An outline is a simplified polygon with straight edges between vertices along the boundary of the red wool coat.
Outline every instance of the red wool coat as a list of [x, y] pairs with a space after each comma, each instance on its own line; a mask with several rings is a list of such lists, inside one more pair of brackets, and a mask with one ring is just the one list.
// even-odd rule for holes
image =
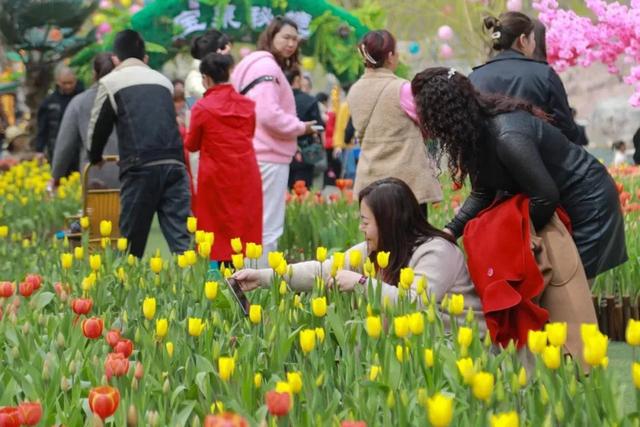
[[240, 237], [243, 243], [250, 242], [260, 244], [262, 236], [262, 188], [261, 177], [252, 142], [255, 129], [255, 105], [253, 101], [237, 93], [231, 84], [221, 84], [210, 88], [194, 106], [191, 112], [190, 128], [185, 145], [189, 151], [200, 151], [197, 191], [195, 205], [195, 215], [198, 219], [198, 228], [215, 233], [215, 239], [211, 254], [211, 259], [221, 261], [231, 260], [230, 238]]
[[[548, 312], [534, 301], [544, 290], [544, 281], [531, 248], [529, 208], [529, 199], [523, 195], [519, 195], [493, 205], [468, 222], [464, 230], [464, 245], [468, 258], [468, 266], [471, 277], [482, 303], [487, 326], [493, 342], [506, 346], [510, 340], [516, 341], [518, 349], [527, 344], [528, 330], [541, 330], [548, 319]], [[557, 213], [569, 230], [568, 217], [562, 209], [557, 209]]]

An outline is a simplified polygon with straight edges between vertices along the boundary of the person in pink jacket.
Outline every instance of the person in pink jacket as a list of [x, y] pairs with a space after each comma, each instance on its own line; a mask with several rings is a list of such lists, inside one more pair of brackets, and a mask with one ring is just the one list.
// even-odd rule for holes
[[260, 264], [265, 266], [267, 253], [277, 250], [277, 242], [284, 229], [285, 201], [290, 162], [296, 151], [298, 136], [313, 133], [312, 125], [316, 122], [302, 122], [297, 117], [293, 93], [283, 71], [297, 65], [299, 40], [297, 24], [288, 18], [276, 17], [261, 35], [257, 44], [258, 50], [248, 55], [237, 65], [232, 74], [231, 81], [237, 91], [253, 100], [256, 105], [256, 128], [253, 143], [262, 179], [263, 203], [263, 258]]

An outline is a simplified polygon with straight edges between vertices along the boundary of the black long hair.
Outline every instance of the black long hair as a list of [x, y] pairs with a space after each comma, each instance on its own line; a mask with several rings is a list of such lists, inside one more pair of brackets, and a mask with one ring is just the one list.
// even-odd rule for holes
[[546, 121], [550, 117], [540, 109], [528, 103], [501, 95], [480, 94], [473, 86], [468, 78], [455, 70], [442, 67], [426, 68], [415, 76], [411, 84], [420, 123], [426, 134], [438, 141], [442, 153], [447, 155], [449, 171], [454, 182], [461, 185], [468, 175], [473, 180], [487, 152], [485, 143], [489, 130], [489, 120], [498, 114], [520, 110], [526, 111]]
[[453, 237], [432, 226], [426, 219], [424, 210], [420, 206], [411, 188], [402, 180], [395, 178], [385, 178], [372, 183], [359, 192], [359, 203], [365, 202], [372, 212], [378, 228], [378, 241], [377, 250], [370, 254], [372, 261], [376, 263], [377, 251], [390, 251], [389, 263], [387, 267], [381, 271], [382, 278], [386, 283], [397, 286], [401, 269], [407, 266], [416, 247], [435, 237], [441, 237], [455, 245]]

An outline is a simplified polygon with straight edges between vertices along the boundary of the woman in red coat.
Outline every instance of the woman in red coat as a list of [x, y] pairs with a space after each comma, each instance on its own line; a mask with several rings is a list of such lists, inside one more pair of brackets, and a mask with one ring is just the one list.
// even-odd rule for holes
[[214, 232], [215, 239], [210, 258], [217, 261], [230, 261], [232, 253], [230, 238], [240, 237], [243, 242], [261, 243], [262, 229], [262, 187], [261, 178], [252, 142], [255, 128], [255, 106], [253, 101], [237, 93], [228, 80], [233, 61], [232, 56], [212, 53], [203, 58], [200, 67], [206, 92], [203, 97], [192, 107], [190, 128], [185, 145], [189, 151], [200, 151], [195, 215], [200, 229]]

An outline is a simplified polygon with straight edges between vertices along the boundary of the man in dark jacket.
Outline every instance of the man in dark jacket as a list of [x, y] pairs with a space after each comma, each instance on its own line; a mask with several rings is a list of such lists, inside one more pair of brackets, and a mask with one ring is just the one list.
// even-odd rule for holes
[[505, 49], [491, 59], [485, 64], [475, 67], [469, 78], [478, 91], [485, 93], [501, 94], [511, 97], [520, 99], [539, 107], [551, 116], [552, 124], [561, 130], [569, 140], [579, 145], [586, 145], [584, 138], [573, 118], [568, 102], [566, 91], [559, 76], [546, 62], [533, 59], [514, 49]]
[[[299, 69], [295, 68], [284, 73], [285, 74], [293, 90], [298, 118], [303, 121], [314, 121], [320, 125], [324, 125], [321, 115], [317, 99], [311, 95], [302, 90], [302, 76]], [[324, 148], [320, 143], [317, 134], [298, 136], [298, 149], [291, 163], [288, 184], [291, 189], [297, 180], [303, 180], [308, 188], [312, 186], [314, 175], [315, 165], [311, 163], [306, 163], [301, 151], [312, 144], [319, 144], [318, 152], [324, 153]]]
[[[74, 72], [69, 68], [65, 66], [58, 67], [55, 74], [56, 86], [54, 92], [47, 96], [39, 108], [37, 115], [37, 124], [36, 151], [44, 154], [49, 162], [51, 163], [55, 147], [55, 144], [62, 118], [67, 107], [72, 98], [83, 91], [83, 85], [78, 82]], [[78, 164], [79, 160], [76, 155], [71, 162], [71, 170], [78, 170]]]
[[115, 124], [118, 141], [118, 149], [120, 157], [121, 199], [120, 227], [123, 235], [129, 240], [131, 254], [138, 257], [143, 255], [153, 216], [157, 213], [162, 231], [171, 251], [177, 253], [187, 250], [190, 242], [190, 237], [186, 227], [186, 222], [190, 212], [190, 197], [189, 180], [184, 162], [183, 145], [178, 129], [172, 95], [174, 87], [167, 78], [147, 66], [144, 41], [138, 33], [132, 30], [124, 30], [116, 35], [113, 46], [115, 70], [100, 80], [88, 132], [88, 138], [91, 143], [89, 159], [92, 164], [101, 163], [103, 151]]

